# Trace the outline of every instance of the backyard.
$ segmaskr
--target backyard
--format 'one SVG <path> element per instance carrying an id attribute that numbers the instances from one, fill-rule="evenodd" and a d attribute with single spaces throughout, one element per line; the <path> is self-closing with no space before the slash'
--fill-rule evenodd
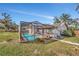
<path id="1" fill-rule="evenodd" d="M 19 34 L 16 32 L 0 32 L 0 42 L 3 41 L 13 40 L 17 40 L 19 38 Z"/>
<path id="2" fill-rule="evenodd" d="M 27 55 L 25 56 L 31 56 L 35 55 L 33 56 L 37 55 L 42 56 L 47 55 L 51 56 L 52 54 L 52 56 L 57 55 L 59 56 L 64 55 L 79 55 L 79 46 L 72 45 L 58 41 L 56 41 L 46 44 L 34 42 L 30 43 L 19 43 L 18 40 L 19 38 L 18 33 L 14 32 L 1 32 L 0 35 L 0 43 L 1 41 L 0 46 L 0 55 L 4 55 L 2 56 L 6 55 L 13 56 L 11 55 L 16 56 L 17 55 L 18 57 L 18 55 L 23 56 Z M 64 40 L 74 42 L 75 42 L 79 43 L 79 39 L 75 37 L 69 37 L 62 39 Z M 4 43 L 1 43 L 5 41 L 8 41 Z"/>

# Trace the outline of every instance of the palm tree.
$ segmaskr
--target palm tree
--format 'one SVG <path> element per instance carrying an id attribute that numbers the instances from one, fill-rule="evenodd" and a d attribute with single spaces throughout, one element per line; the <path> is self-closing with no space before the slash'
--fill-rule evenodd
<path id="1" fill-rule="evenodd" d="M 68 25 L 72 22 L 72 18 L 71 20 L 70 15 L 66 14 L 63 13 L 60 17 L 61 22 L 63 22 L 67 29 L 68 30 L 69 29 Z"/>
<path id="2" fill-rule="evenodd" d="M 2 22 L 7 28 L 8 31 L 9 29 L 9 27 L 11 23 L 11 19 L 10 15 L 6 13 L 2 13 L 3 19 L 2 18 Z"/>
<path id="3" fill-rule="evenodd" d="M 75 9 L 79 14 L 79 5 L 77 5 Z"/>
<path id="4" fill-rule="evenodd" d="M 59 18 L 57 17 L 54 18 L 54 22 L 55 26 L 57 24 L 65 23 L 64 24 L 66 27 L 68 31 L 68 28 L 69 30 L 68 25 L 72 23 L 72 19 L 71 19 L 69 14 L 65 14 L 63 13 Z M 59 26 L 59 25 L 58 24 L 58 26 Z"/>
<path id="5" fill-rule="evenodd" d="M 79 4 L 78 4 L 75 9 L 75 12 L 76 10 L 79 14 Z M 76 28 L 77 26 L 78 28 L 79 24 L 77 21 L 74 21 Z M 78 20 L 78 19 L 77 18 L 77 20 Z"/>
<path id="6" fill-rule="evenodd" d="M 52 20 L 54 20 L 54 24 L 60 23 L 60 21 L 58 17 L 56 17 Z"/>

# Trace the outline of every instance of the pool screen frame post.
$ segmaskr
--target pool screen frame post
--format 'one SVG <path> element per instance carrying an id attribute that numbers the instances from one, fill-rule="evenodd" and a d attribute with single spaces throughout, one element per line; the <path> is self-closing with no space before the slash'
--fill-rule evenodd
<path id="1" fill-rule="evenodd" d="M 35 24 L 34 26 L 34 40 L 35 38 Z"/>
<path id="2" fill-rule="evenodd" d="M 21 22 L 19 22 L 19 42 L 21 42 Z"/>

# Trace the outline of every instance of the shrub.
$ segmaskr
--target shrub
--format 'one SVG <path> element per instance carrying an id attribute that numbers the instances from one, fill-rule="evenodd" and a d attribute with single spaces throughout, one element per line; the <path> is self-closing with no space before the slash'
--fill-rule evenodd
<path id="1" fill-rule="evenodd" d="M 69 37 L 73 36 L 73 31 L 69 30 L 64 30 L 63 33 L 64 36 L 69 36 Z"/>
<path id="2" fill-rule="evenodd" d="M 76 28 L 70 28 L 71 33 L 72 31 L 72 36 L 75 36 L 75 31 L 74 33 L 75 29 Z"/>

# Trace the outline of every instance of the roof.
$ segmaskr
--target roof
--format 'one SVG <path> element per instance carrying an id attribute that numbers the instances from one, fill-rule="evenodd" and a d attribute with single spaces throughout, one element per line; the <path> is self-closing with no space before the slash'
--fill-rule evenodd
<path id="1" fill-rule="evenodd" d="M 37 28 L 42 29 L 51 29 L 55 28 L 55 26 L 47 24 L 43 24 L 42 26 L 38 26 Z"/>
<path id="2" fill-rule="evenodd" d="M 30 22 L 26 22 L 22 21 L 20 22 L 21 26 L 26 26 L 30 24 L 34 25 L 36 28 L 41 29 L 50 29 L 55 28 L 55 26 L 48 24 L 43 24 L 37 21 Z"/>
<path id="3" fill-rule="evenodd" d="M 23 26 L 30 25 L 28 24 L 37 25 L 35 26 L 39 25 L 39 26 L 43 24 L 37 21 L 29 22 L 20 21 L 20 24 Z"/>
<path id="4" fill-rule="evenodd" d="M 52 29 L 56 27 L 53 26 L 41 26 L 36 28 L 40 29 Z"/>

